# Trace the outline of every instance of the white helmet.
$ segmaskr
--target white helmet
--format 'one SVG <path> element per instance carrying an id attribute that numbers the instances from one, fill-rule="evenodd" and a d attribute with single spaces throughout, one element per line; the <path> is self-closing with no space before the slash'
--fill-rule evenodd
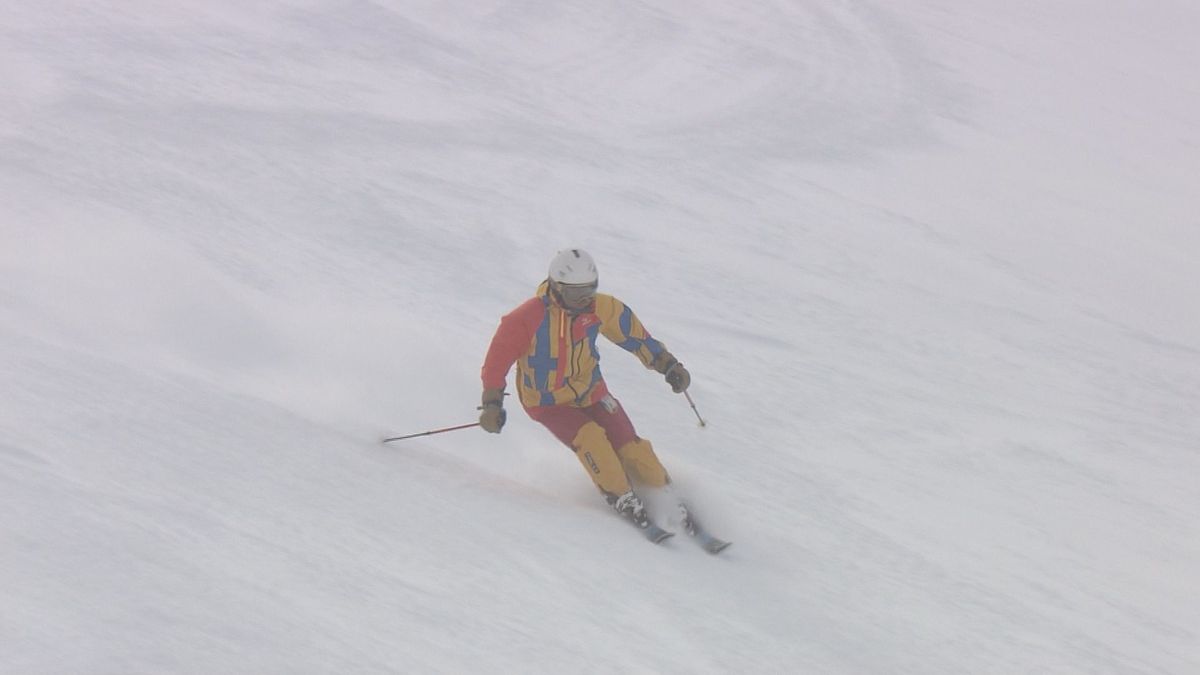
<path id="1" fill-rule="evenodd" d="M 559 284 L 575 285 L 598 284 L 598 272 L 593 258 L 584 250 L 575 248 L 562 250 L 557 253 L 550 263 L 548 276 L 550 280 Z"/>

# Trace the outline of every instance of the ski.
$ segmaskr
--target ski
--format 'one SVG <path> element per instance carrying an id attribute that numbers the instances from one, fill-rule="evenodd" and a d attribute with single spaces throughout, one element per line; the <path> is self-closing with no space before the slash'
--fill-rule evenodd
<path id="1" fill-rule="evenodd" d="M 716 555 L 731 545 L 732 542 L 724 541 L 697 527 L 691 535 L 692 540 L 700 546 L 709 554 Z"/>
<path id="2" fill-rule="evenodd" d="M 711 534 L 697 522 L 694 517 L 683 504 L 679 504 L 683 517 L 682 524 L 690 539 L 711 555 L 716 555 L 728 547 L 733 543 L 717 538 Z"/>
<path id="3" fill-rule="evenodd" d="M 641 528 L 644 536 L 651 542 L 657 544 L 661 543 L 667 539 L 674 536 L 675 533 L 664 529 L 651 521 L 645 528 Z"/>

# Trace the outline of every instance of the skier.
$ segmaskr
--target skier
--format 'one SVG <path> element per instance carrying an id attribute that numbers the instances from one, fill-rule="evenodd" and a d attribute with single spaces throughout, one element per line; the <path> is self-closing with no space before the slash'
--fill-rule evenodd
<path id="1" fill-rule="evenodd" d="M 670 479 L 648 440 L 638 436 L 620 401 L 613 397 L 601 375 L 596 340 L 600 334 L 636 356 L 645 366 L 662 374 L 675 393 L 683 393 L 690 384 L 690 372 L 657 340 L 653 338 L 629 308 L 615 297 L 597 292 L 598 272 L 592 257 L 580 248 L 559 251 L 550 263 L 548 276 L 534 295 L 502 318 L 482 366 L 481 428 L 499 434 L 506 421 L 504 401 L 507 376 L 513 364 L 517 362 L 516 386 L 519 400 L 529 416 L 546 427 L 575 454 L 611 507 L 641 529 L 654 528 L 634 487 L 669 488 Z M 682 522 L 693 533 L 685 505 L 679 504 Z"/>

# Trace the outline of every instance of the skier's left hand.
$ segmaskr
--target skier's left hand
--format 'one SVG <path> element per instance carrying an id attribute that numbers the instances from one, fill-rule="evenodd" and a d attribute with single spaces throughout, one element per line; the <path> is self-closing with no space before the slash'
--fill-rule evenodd
<path id="1" fill-rule="evenodd" d="M 685 391 L 690 384 L 690 374 L 680 362 L 675 362 L 665 373 L 666 382 L 671 386 L 674 393 L 681 393 Z"/>
<path id="2" fill-rule="evenodd" d="M 672 354 L 664 350 L 658 354 L 651 366 L 655 370 L 664 375 L 667 382 L 672 388 L 675 393 L 682 393 L 687 389 L 690 383 L 690 374 Z"/>

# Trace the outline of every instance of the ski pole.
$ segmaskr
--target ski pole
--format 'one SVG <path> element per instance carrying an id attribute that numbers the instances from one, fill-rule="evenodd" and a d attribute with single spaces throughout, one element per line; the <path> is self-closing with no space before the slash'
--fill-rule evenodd
<path id="1" fill-rule="evenodd" d="M 705 420 L 701 416 L 696 406 L 689 393 L 685 389 L 684 393 L 686 398 L 699 421 L 699 427 L 707 427 Z"/>
<path id="2" fill-rule="evenodd" d="M 406 435 L 382 439 L 381 443 L 385 443 L 413 438 L 415 437 L 432 435 L 474 427 L 478 427 L 482 423 L 476 422 L 477 423 L 466 424 Z"/>

